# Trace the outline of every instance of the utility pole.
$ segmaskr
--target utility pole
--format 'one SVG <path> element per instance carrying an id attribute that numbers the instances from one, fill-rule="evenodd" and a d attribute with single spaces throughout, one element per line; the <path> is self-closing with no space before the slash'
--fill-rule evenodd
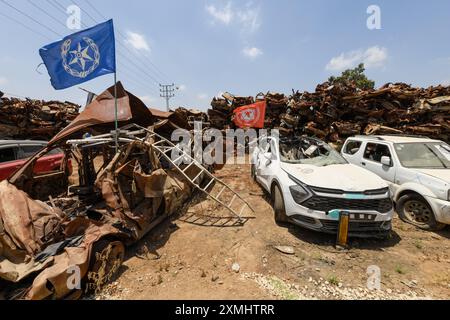
<path id="1" fill-rule="evenodd" d="M 166 108 L 169 113 L 170 109 L 170 99 L 174 97 L 175 97 L 175 86 L 174 84 L 168 85 L 164 85 L 160 84 L 160 87 L 161 97 L 166 99 Z"/>

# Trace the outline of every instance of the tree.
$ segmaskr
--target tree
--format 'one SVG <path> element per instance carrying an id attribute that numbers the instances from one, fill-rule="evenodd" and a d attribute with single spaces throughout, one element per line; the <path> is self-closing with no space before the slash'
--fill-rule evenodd
<path id="1" fill-rule="evenodd" d="M 375 82 L 367 78 L 368 77 L 364 74 L 365 70 L 365 65 L 362 63 L 355 68 L 344 71 L 340 77 L 333 77 L 335 76 L 330 77 L 328 81 L 332 84 L 336 84 L 340 83 L 344 85 L 351 84 L 349 83 L 354 83 L 359 89 L 364 90 L 374 89 L 375 85 Z"/>

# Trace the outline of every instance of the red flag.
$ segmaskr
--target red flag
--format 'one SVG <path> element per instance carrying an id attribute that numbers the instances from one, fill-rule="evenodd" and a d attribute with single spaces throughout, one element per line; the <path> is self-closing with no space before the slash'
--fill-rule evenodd
<path id="1" fill-rule="evenodd" d="M 254 104 L 237 108 L 234 112 L 234 121 L 236 125 L 241 128 L 255 128 L 260 129 L 264 128 L 265 117 L 266 109 L 266 102 L 262 101 Z"/>

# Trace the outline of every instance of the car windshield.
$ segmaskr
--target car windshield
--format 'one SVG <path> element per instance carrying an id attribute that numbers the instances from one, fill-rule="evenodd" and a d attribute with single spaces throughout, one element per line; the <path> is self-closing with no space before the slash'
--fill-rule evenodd
<path id="1" fill-rule="evenodd" d="M 450 145 L 443 143 L 414 143 L 396 144 L 395 149 L 399 159 L 403 166 L 407 168 L 434 169 L 446 169 L 450 168 Z"/>
<path id="2" fill-rule="evenodd" d="M 308 138 L 301 138 L 297 139 L 280 141 L 280 157 L 282 162 L 292 164 L 300 164 L 313 165 L 319 167 L 342 164 L 347 164 L 347 161 L 335 150 L 327 144 L 319 140 Z"/>

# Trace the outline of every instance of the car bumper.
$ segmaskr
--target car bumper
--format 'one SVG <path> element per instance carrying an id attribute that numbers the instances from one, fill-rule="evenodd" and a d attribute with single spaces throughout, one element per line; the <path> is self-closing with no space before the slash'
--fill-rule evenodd
<path id="1" fill-rule="evenodd" d="M 288 199 L 286 210 L 287 215 L 293 224 L 312 230 L 330 234 L 338 234 L 339 219 L 331 216 L 325 212 L 315 211 L 296 204 L 293 199 Z M 360 211 L 341 209 L 353 215 L 359 215 L 364 214 L 375 215 L 375 220 L 353 219 L 351 218 L 349 226 L 349 237 L 366 238 L 384 238 L 389 235 L 392 229 L 392 220 L 394 213 L 394 209 L 386 213 L 382 213 L 375 211 L 360 210 Z"/>
<path id="2" fill-rule="evenodd" d="M 428 202 L 432 208 L 435 215 L 437 221 L 444 224 L 450 224 L 450 202 L 430 197 L 425 197 Z"/>

